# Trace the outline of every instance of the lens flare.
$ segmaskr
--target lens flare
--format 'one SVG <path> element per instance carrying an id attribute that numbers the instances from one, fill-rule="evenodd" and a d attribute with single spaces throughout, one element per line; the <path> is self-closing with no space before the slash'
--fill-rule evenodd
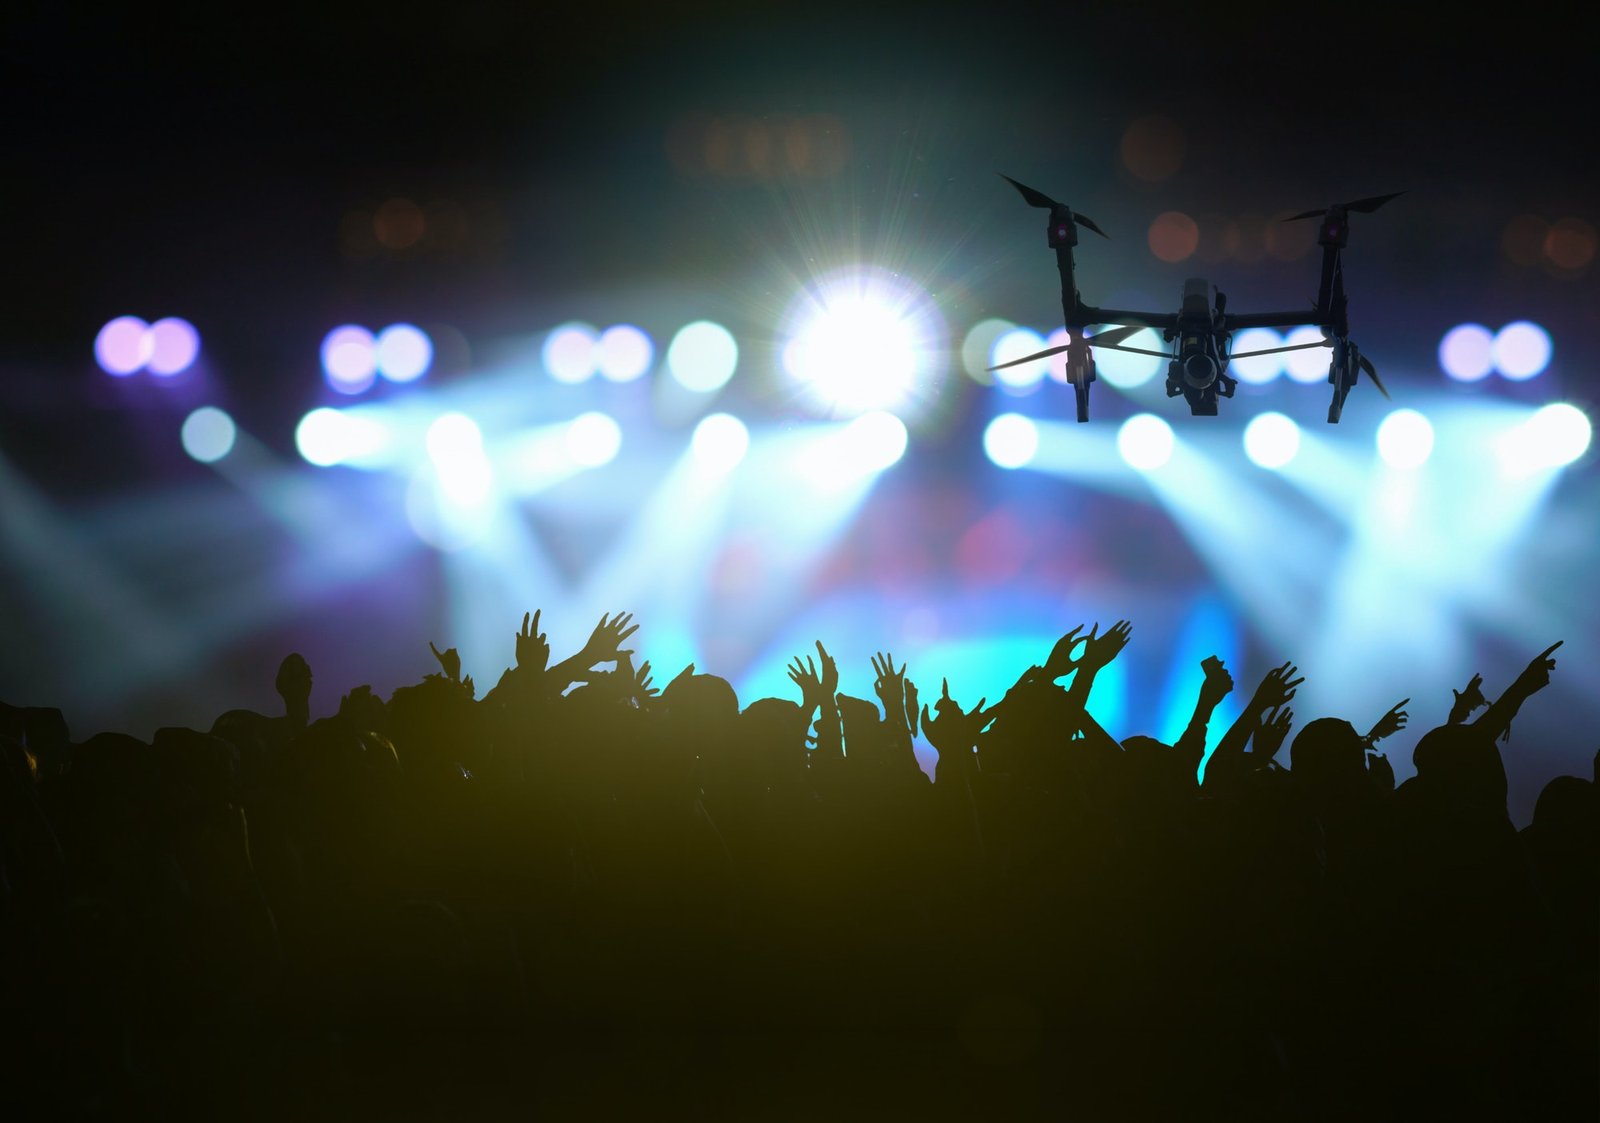
<path id="1" fill-rule="evenodd" d="M 730 471 L 744 459 L 749 447 L 749 434 L 746 426 L 738 418 L 726 413 L 716 413 L 707 416 L 698 423 L 692 437 L 691 448 L 697 461 L 716 472 Z"/>

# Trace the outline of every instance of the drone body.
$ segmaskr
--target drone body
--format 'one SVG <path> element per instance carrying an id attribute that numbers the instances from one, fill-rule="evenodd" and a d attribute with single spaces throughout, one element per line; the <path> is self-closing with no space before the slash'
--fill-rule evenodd
<path id="1" fill-rule="evenodd" d="M 1088 421 L 1089 385 L 1096 379 L 1092 348 L 1102 347 L 1168 358 L 1167 396 L 1184 396 L 1194 416 L 1216 416 L 1218 398 L 1231 398 L 1238 382 L 1226 373 L 1230 359 L 1315 346 L 1331 349 L 1329 383 L 1334 387 L 1327 421 L 1338 422 L 1345 399 L 1363 370 L 1387 399 L 1388 395 L 1371 363 L 1348 337 L 1348 303 L 1343 283 L 1341 254 L 1348 241 L 1348 213 L 1372 212 L 1396 194 L 1364 199 L 1294 215 L 1286 222 L 1321 216 L 1318 242 L 1324 252 L 1318 296 L 1312 313 L 1292 312 L 1228 313 L 1225 295 L 1201 277 L 1186 280 L 1178 313 L 1155 313 L 1094 307 L 1084 303 L 1076 287 L 1074 255 L 1078 225 L 1107 237 L 1093 220 L 1004 175 L 1031 206 L 1048 210 L 1047 243 L 1055 251 L 1061 280 L 1064 323 L 1069 343 L 990 368 L 999 369 L 1065 352 L 1067 380 L 1074 386 L 1078 422 Z M 1249 327 L 1284 327 L 1316 325 L 1325 337 L 1317 342 L 1234 354 L 1230 348 L 1233 331 Z M 1123 345 L 1123 340 L 1145 327 L 1160 330 L 1171 351 L 1153 351 Z M 1094 325 L 1123 325 L 1091 336 L 1083 334 Z"/>

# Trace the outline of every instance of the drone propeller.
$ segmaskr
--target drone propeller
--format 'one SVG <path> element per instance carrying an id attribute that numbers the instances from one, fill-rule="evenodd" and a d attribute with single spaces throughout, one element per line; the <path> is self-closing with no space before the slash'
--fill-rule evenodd
<path id="1" fill-rule="evenodd" d="M 1142 329 L 1142 324 L 1120 328 L 1083 338 L 1082 342 L 1091 346 L 1098 346 L 1144 354 L 1163 355 L 1165 353 L 1122 347 L 1118 345 L 1119 341 Z M 1069 343 L 1054 347 L 994 366 L 985 369 L 992 371 L 1002 369 L 1053 356 L 1068 350 L 1073 344 Z"/>
<path id="2" fill-rule="evenodd" d="M 1315 342 L 1295 345 L 1287 345 L 1278 347 L 1239 353 L 1232 353 L 1228 356 L 1229 360 L 1302 349 L 1321 347 L 1333 347 L 1332 340 L 1323 339 Z"/>
<path id="3" fill-rule="evenodd" d="M 1030 206 L 1043 209 L 1056 210 L 1065 210 L 1071 214 L 1076 223 L 1108 239 L 1110 238 L 1095 222 L 1086 216 L 1071 211 L 1069 207 L 1055 201 L 1037 190 L 1028 187 L 1001 173 L 998 173 L 1015 187 Z"/>
<path id="4" fill-rule="evenodd" d="M 1323 216 L 1334 208 L 1361 213 L 1371 213 L 1387 202 L 1405 193 L 1403 191 L 1374 197 L 1370 197 L 1342 204 L 1335 204 L 1331 207 L 1311 210 L 1281 220 L 1285 222 Z"/>
<path id="5" fill-rule="evenodd" d="M 1359 355 L 1358 362 L 1360 369 L 1365 372 L 1386 400 L 1393 400 L 1379 378 L 1373 364 L 1365 355 Z"/>

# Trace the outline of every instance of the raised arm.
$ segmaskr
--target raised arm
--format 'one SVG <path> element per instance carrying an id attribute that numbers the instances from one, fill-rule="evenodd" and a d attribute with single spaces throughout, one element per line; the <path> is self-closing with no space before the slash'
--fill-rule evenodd
<path id="1" fill-rule="evenodd" d="M 1522 703 L 1549 684 L 1549 672 L 1556 666 L 1552 654 L 1565 641 L 1558 641 L 1533 659 L 1507 690 L 1472 724 L 1483 729 L 1493 739 L 1505 740 L 1509 738 L 1511 721 L 1516 715 Z"/>
<path id="2" fill-rule="evenodd" d="M 1269 712 L 1285 707 L 1294 696 L 1298 685 L 1305 679 L 1293 677 L 1298 670 L 1290 661 L 1268 672 L 1235 722 L 1223 736 L 1207 765 L 1206 778 L 1209 783 L 1213 776 L 1220 780 L 1237 773 L 1248 763 L 1244 758 L 1245 745 L 1263 724 Z"/>

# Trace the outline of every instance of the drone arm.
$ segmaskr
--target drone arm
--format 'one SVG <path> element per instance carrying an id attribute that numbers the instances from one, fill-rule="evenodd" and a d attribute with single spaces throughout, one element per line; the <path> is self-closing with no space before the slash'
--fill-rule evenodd
<path id="1" fill-rule="evenodd" d="M 1150 313 L 1125 310 L 1099 308 L 1079 303 L 1078 308 L 1083 324 L 1108 324 L 1147 327 L 1163 330 L 1175 330 L 1178 322 L 1178 314 L 1166 313 Z"/>
<path id="2" fill-rule="evenodd" d="M 1244 313 L 1240 314 L 1229 312 L 1225 318 L 1225 326 L 1228 331 L 1258 327 L 1286 327 L 1303 326 L 1332 327 L 1331 319 L 1322 315 L 1316 311 L 1275 311 L 1271 312 Z"/>

